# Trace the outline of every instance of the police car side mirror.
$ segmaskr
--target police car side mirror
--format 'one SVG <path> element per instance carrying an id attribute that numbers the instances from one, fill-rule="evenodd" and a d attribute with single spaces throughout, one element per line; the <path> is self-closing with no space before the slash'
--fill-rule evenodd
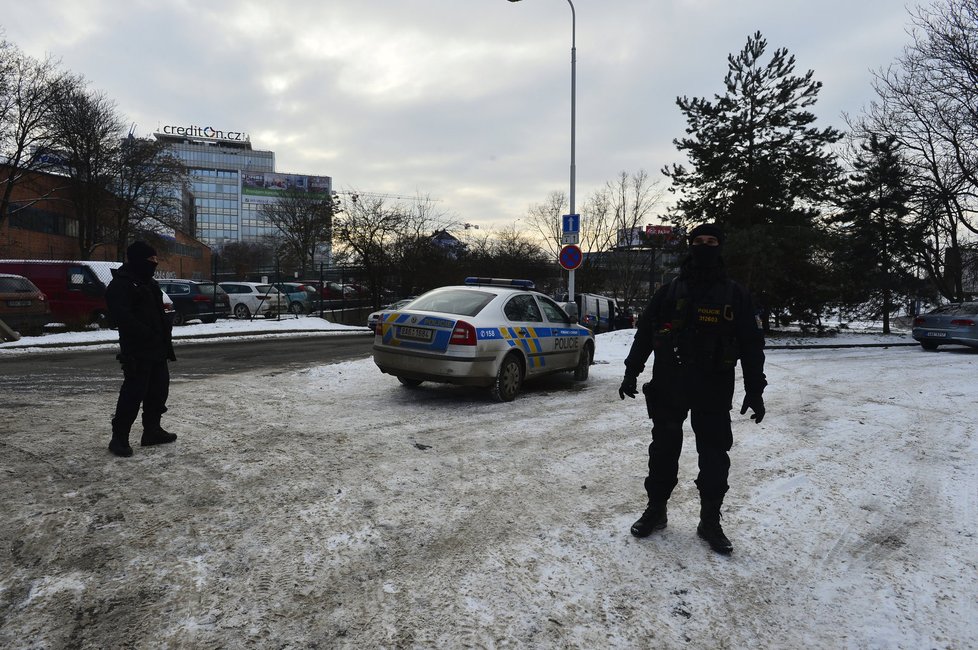
<path id="1" fill-rule="evenodd" d="M 574 323 L 578 321 L 579 314 L 578 309 L 576 302 L 567 302 L 560 305 L 567 315 L 568 315 L 570 323 Z"/>

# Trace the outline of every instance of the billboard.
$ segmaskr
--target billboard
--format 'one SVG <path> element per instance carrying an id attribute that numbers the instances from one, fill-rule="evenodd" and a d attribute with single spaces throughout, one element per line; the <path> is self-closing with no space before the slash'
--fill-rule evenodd
<path id="1" fill-rule="evenodd" d="M 311 198 L 327 198 L 331 193 L 331 177 L 323 176 L 313 176 L 267 172 L 263 173 L 242 172 L 241 179 L 241 186 L 242 202 L 247 203 L 268 203 L 274 201 L 277 196 L 286 191 L 308 193 Z"/>
<path id="2" fill-rule="evenodd" d="M 643 242 L 643 229 L 636 227 L 634 228 L 628 228 L 618 229 L 617 236 L 617 248 L 629 248 L 642 246 Z"/>

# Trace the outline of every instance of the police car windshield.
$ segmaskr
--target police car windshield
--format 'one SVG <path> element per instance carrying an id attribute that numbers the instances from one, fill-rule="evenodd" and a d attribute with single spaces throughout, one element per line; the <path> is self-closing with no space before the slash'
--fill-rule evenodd
<path id="1" fill-rule="evenodd" d="M 416 299 L 410 304 L 410 309 L 468 316 L 475 316 L 497 295 L 489 292 L 457 289 L 453 290 L 448 290 L 431 292 Z"/>

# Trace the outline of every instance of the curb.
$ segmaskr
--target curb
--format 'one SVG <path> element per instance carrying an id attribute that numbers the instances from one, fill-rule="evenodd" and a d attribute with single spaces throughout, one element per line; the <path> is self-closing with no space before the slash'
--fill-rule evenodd
<path id="1" fill-rule="evenodd" d="M 366 334 L 375 335 L 367 328 L 353 329 L 332 330 L 326 329 L 308 330 L 304 329 L 298 330 L 258 330 L 238 332 L 232 332 L 201 334 L 191 334 L 172 337 L 173 343 L 220 338 L 259 336 L 274 335 L 299 334 L 313 335 L 324 334 L 336 335 L 340 333 L 354 335 Z M 5 350 L 33 348 L 68 348 L 118 344 L 118 340 L 101 340 L 97 341 L 63 342 L 59 343 L 25 343 L 0 347 L 0 351 Z"/>
<path id="2" fill-rule="evenodd" d="M 895 342 L 892 343 L 844 344 L 816 344 L 794 345 L 765 345 L 764 350 L 807 349 L 833 349 L 856 348 L 877 348 L 904 347 L 919 346 L 918 342 Z"/>

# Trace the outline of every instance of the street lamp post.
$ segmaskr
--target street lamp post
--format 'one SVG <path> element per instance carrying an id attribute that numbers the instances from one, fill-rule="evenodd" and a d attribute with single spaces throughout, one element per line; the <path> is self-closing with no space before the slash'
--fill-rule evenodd
<path id="1" fill-rule="evenodd" d="M 569 194 L 570 214 L 576 214 L 575 194 L 576 184 L 576 159 L 575 155 L 576 143 L 576 13 L 572 0 L 567 0 L 572 13 L 572 35 L 571 58 L 571 126 L 570 149 L 570 189 Z M 574 301 L 575 285 L 575 270 L 568 270 L 568 301 Z M 522 0 L 509 0 L 509 2 L 518 2 Z"/>

